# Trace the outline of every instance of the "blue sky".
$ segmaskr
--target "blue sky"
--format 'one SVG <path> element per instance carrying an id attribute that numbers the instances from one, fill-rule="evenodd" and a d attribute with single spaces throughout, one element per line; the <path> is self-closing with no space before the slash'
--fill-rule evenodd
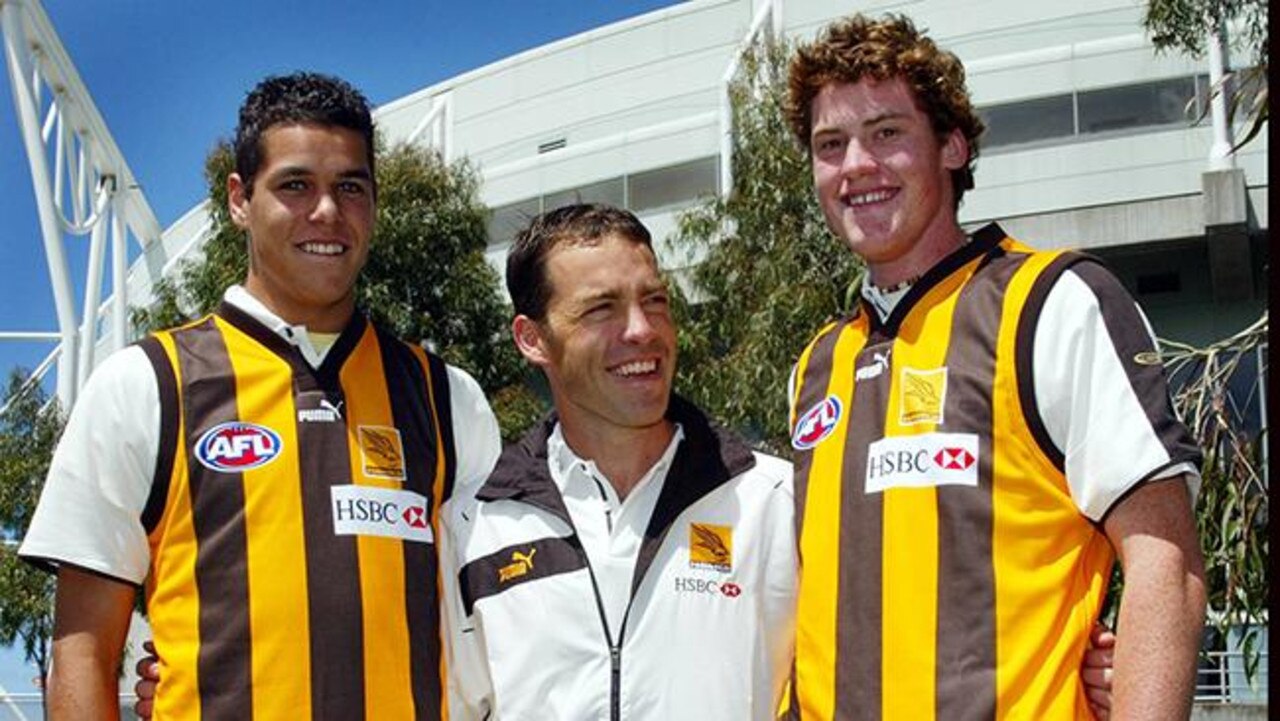
<path id="1" fill-rule="evenodd" d="M 439 81 L 539 45 L 675 3 L 670 0 L 568 0 L 506 1 L 386 0 L 375 3 L 320 1 L 247 3 L 166 2 L 159 0 L 43 0 L 47 14 L 164 228 L 204 198 L 203 159 L 217 138 L 230 136 L 243 94 L 264 75 L 306 69 L 338 74 L 362 89 L 377 106 Z M 0 331 L 56 331 L 56 316 L 39 231 L 31 180 L 18 129 L 6 72 L 0 86 Z M 33 368 L 53 348 L 52 344 L 0 341 L 0 370 L 6 374 L 16 364 Z M 87 238 L 71 245 L 74 285 L 82 287 Z"/>
<path id="2" fill-rule="evenodd" d="M 675 3 L 670 0 L 568 0 L 504 1 L 385 0 L 375 3 L 320 1 L 307 2 L 216 3 L 127 0 L 43 0 L 47 14 L 163 227 L 169 225 L 204 197 L 203 158 L 218 138 L 230 136 L 243 94 L 265 75 L 306 68 L 336 74 L 356 84 L 376 106 L 458 74 L 539 45 Z M 56 316 L 39 231 L 32 185 L 6 73 L 0 74 L 0 305 L 0 331 L 56 331 Z M 6 374 L 16 364 L 34 368 L 52 348 L 52 344 L 0 341 L 0 370 Z M 22 666 L 20 652 L 0 649 L 0 685 L 11 691 L 28 691 L 32 670 Z M 81 285 L 88 238 L 69 246 L 77 285 Z"/>

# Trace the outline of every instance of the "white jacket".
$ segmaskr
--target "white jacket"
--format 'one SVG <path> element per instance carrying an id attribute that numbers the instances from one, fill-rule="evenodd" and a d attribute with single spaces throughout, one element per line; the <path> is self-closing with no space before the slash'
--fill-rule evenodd
<path id="1" fill-rule="evenodd" d="M 610 633 L 593 570 L 548 467 L 546 448 L 555 422 L 552 417 L 505 451 L 487 482 L 461 492 L 445 506 L 442 554 L 451 718 L 459 719 L 640 720 L 761 721 L 775 718 L 792 659 L 797 558 L 793 524 L 792 469 L 786 461 L 754 453 L 739 440 L 710 424 L 697 409 L 673 396 L 668 414 L 685 432 L 663 484 L 636 559 L 630 601 L 617 634 Z"/>

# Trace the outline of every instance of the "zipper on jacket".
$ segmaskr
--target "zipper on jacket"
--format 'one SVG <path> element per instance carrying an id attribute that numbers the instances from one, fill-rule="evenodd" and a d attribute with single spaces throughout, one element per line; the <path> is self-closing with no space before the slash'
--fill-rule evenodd
<path id="1" fill-rule="evenodd" d="M 621 717 L 620 706 L 621 664 L 621 651 L 620 645 L 610 647 L 611 671 L 610 712 L 610 717 L 612 721 L 620 721 Z"/>
<path id="2" fill-rule="evenodd" d="M 612 533 L 612 523 L 611 510 L 608 497 L 600 479 L 591 474 L 592 479 L 595 483 L 599 491 L 604 508 L 607 529 L 610 534 Z"/>
<path id="3" fill-rule="evenodd" d="M 630 600 L 627 611 L 624 615 L 623 625 L 618 642 L 614 643 L 608 621 L 601 592 L 592 566 L 585 550 L 580 547 L 579 552 L 583 555 L 590 578 L 604 637 L 610 656 L 610 721 L 621 721 L 620 702 L 621 667 L 621 652 L 622 638 L 625 634 L 626 615 L 629 615 Z"/>

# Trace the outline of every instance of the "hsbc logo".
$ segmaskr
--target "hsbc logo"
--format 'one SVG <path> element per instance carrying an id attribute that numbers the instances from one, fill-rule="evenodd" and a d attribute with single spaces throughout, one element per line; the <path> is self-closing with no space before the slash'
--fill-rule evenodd
<path id="1" fill-rule="evenodd" d="M 834 395 L 830 395 L 806 411 L 796 422 L 792 437 L 792 446 L 798 450 L 807 450 L 812 448 L 829 436 L 836 426 L 842 416 L 842 405 L 839 398 Z"/>
<path id="2" fill-rule="evenodd" d="M 344 485 L 331 487 L 331 504 L 335 535 L 368 535 L 397 538 L 409 541 L 430 543 L 434 540 L 429 520 L 426 497 L 411 491 L 389 489 L 369 486 Z"/>
<path id="3" fill-rule="evenodd" d="M 945 448 L 937 452 L 934 456 L 934 462 L 940 468 L 948 470 L 966 470 L 972 466 L 976 460 L 976 457 L 963 448 Z"/>
<path id="4" fill-rule="evenodd" d="M 279 434 L 267 426 L 236 421 L 219 424 L 204 432 L 195 443 L 194 453 L 201 464 L 212 470 L 222 472 L 237 472 L 260 467 L 274 460 L 283 448 Z"/>
<path id="5" fill-rule="evenodd" d="M 738 598 L 743 592 L 742 587 L 732 582 L 719 582 L 707 579 L 692 577 L 675 577 L 674 582 L 674 589 L 677 594 L 686 595 L 702 595 L 714 597 Z"/>
<path id="6" fill-rule="evenodd" d="M 979 450 L 978 435 L 970 433 L 932 433 L 919 435 L 883 438 L 869 445 L 866 472 L 865 491 L 870 494 L 893 488 L 934 487 L 947 485 L 978 486 Z"/>

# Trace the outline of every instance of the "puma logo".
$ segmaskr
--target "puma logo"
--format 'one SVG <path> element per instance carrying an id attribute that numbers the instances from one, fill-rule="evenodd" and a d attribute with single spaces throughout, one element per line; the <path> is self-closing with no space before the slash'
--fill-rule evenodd
<path id="1" fill-rule="evenodd" d="M 536 553 L 537 548 L 531 548 L 527 554 L 519 551 L 512 552 L 512 563 L 502 567 L 499 570 L 499 582 L 503 583 L 525 575 L 534 568 L 533 558 Z"/>

